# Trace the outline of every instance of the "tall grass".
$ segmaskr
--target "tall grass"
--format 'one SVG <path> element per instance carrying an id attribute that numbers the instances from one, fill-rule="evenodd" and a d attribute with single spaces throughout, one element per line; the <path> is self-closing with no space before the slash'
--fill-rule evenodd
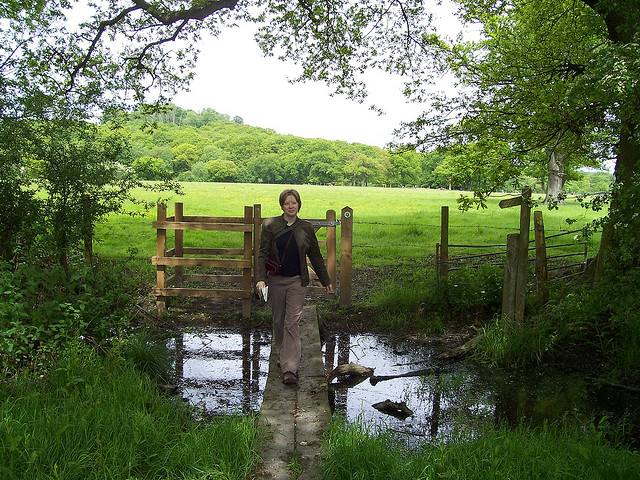
<path id="1" fill-rule="evenodd" d="M 4 382 L 0 391 L 0 478 L 5 480 L 58 479 L 70 480 L 105 479 L 209 479 L 213 478 L 236 479 L 246 478 L 254 467 L 256 458 L 254 422 L 249 418 L 227 417 L 208 423 L 197 423 L 187 408 L 179 401 L 160 396 L 150 378 L 140 373 L 119 355 L 99 356 L 85 346 L 75 346 L 64 352 L 49 371 L 41 376 L 24 373 Z"/>
<path id="2" fill-rule="evenodd" d="M 414 450 L 407 450 L 399 439 L 391 433 L 374 434 L 360 423 L 348 424 L 340 419 L 335 419 L 327 439 L 326 461 L 324 465 L 324 478 L 328 480 L 348 480 L 359 479 L 376 480 L 445 479 L 514 479 L 537 478 L 565 480 L 569 478 L 603 480 L 640 478 L 640 455 L 611 445 L 604 437 L 606 430 L 595 426 L 583 431 L 571 428 L 555 428 L 548 426 L 537 429 L 522 427 L 514 429 L 492 428 L 473 437 L 461 437 L 447 444 L 426 445 Z"/>

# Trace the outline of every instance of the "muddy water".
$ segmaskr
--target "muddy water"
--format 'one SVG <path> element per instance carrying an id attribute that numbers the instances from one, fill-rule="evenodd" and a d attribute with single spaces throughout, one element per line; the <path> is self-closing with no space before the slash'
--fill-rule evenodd
<path id="1" fill-rule="evenodd" d="M 193 330 L 182 332 L 169 344 L 174 353 L 177 384 L 183 398 L 193 405 L 210 414 L 243 413 L 259 412 L 262 401 L 262 396 L 267 378 L 271 336 L 269 331 L 216 329 L 217 330 Z"/>
<path id="2" fill-rule="evenodd" d="M 549 370 L 537 370 L 505 373 L 497 369 L 482 368 L 470 361 L 446 363 L 436 359 L 439 350 L 430 345 L 393 339 L 382 335 L 345 335 L 331 335 L 323 339 L 324 368 L 328 373 L 337 365 L 352 362 L 375 369 L 373 380 L 366 380 L 356 385 L 344 386 L 333 383 L 329 391 L 334 414 L 342 414 L 350 421 L 361 421 L 374 429 L 391 429 L 411 444 L 422 441 L 446 440 L 459 431 L 472 432 L 482 425 L 504 423 L 516 425 L 522 422 L 539 426 L 544 421 L 564 421 L 581 425 L 606 417 L 616 422 L 626 416 L 633 425 L 640 425 L 640 395 L 605 387 L 598 387 L 580 377 Z M 176 374 L 181 394 L 185 400 L 211 414 L 259 412 L 267 377 L 270 348 L 270 331 L 217 329 L 182 332 L 170 343 L 175 355 Z M 414 413 L 403 419 L 378 411 L 373 405 L 388 400 L 398 403 L 402 402 Z M 638 431 L 632 429 L 631 436 L 625 439 L 637 445 Z"/>

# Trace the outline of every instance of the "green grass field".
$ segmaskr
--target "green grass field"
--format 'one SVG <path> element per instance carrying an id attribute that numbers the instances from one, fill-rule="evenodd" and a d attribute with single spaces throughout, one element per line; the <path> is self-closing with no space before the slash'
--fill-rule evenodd
<path id="1" fill-rule="evenodd" d="M 457 209 L 457 200 L 463 192 L 440 190 L 367 187 L 322 186 L 302 185 L 294 187 L 300 192 L 303 204 L 300 215 L 304 218 L 324 218 L 327 210 L 334 209 L 339 217 L 342 208 L 346 206 L 353 208 L 354 233 L 353 246 L 354 266 L 375 266 L 419 261 L 430 262 L 440 238 L 440 210 L 443 205 L 449 206 L 450 212 L 449 244 L 504 244 L 508 233 L 517 233 L 519 222 L 519 208 L 500 209 L 497 204 L 500 200 L 517 194 L 501 194 L 489 200 L 487 209 L 462 212 Z M 263 217 L 281 214 L 278 199 L 279 193 L 288 186 L 276 185 L 208 183 L 183 183 L 184 196 L 175 196 L 168 204 L 167 215 L 173 215 L 175 202 L 183 202 L 185 215 L 226 216 L 242 216 L 246 205 L 261 204 Z M 105 258 L 149 258 L 155 254 L 156 233 L 151 224 L 157 213 L 136 211 L 139 215 L 114 215 L 97 227 L 94 250 Z M 580 228 L 597 215 L 586 211 L 571 197 L 559 210 L 550 210 L 541 205 L 535 208 L 543 211 L 546 233 L 551 234 Z M 218 232 L 185 232 L 185 246 L 242 246 L 241 234 Z M 591 239 L 589 246 L 590 255 L 596 251 L 598 239 Z M 155 197 L 146 192 L 137 192 L 142 198 L 153 201 Z M 463 254 L 467 249 L 451 249 L 450 256 Z M 578 219 L 575 224 L 568 224 L 566 218 Z M 169 232 L 168 241 L 171 246 L 172 236 Z M 323 235 L 322 229 L 318 234 L 320 239 Z"/>

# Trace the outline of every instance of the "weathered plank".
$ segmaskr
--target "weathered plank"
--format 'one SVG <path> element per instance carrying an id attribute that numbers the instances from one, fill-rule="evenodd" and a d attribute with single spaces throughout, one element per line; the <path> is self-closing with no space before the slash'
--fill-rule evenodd
<path id="1" fill-rule="evenodd" d="M 319 333 L 317 312 L 314 306 L 306 306 L 303 311 L 300 329 L 302 341 L 302 357 L 299 369 L 299 383 L 298 387 L 283 386 L 281 374 L 277 365 L 277 356 L 273 347 L 271 352 L 269 374 L 265 390 L 259 421 L 262 430 L 268 438 L 263 444 L 261 455 L 262 460 L 258 473 L 258 478 L 289 479 L 293 476 L 286 466 L 297 451 L 297 462 L 305 470 L 297 477 L 299 480 L 320 478 L 320 455 L 324 432 L 330 423 L 331 415 L 328 399 L 328 392 L 323 363 Z"/>

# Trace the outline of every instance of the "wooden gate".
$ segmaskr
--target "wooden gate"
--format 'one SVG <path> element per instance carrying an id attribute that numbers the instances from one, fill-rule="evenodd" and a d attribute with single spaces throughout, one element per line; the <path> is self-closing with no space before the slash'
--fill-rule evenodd
<path id="1" fill-rule="evenodd" d="M 166 297 L 179 296 L 209 298 L 242 298 L 242 316 L 249 317 L 251 309 L 252 277 L 252 258 L 253 254 L 252 243 L 253 211 L 252 207 L 244 207 L 244 217 L 221 217 L 183 216 L 183 203 L 175 203 L 175 216 L 167 218 L 165 205 L 159 204 L 157 208 L 157 220 L 152 224 L 157 230 L 157 253 L 152 259 L 152 264 L 157 266 L 156 285 L 151 292 L 157 297 L 158 314 L 164 313 L 166 307 Z M 183 246 L 183 235 L 186 230 L 243 232 L 244 244 L 242 248 L 189 248 Z M 182 282 L 187 279 L 197 281 L 208 281 L 241 283 L 241 289 L 182 288 Z M 242 275 L 183 274 L 185 266 L 192 267 L 196 266 L 241 269 Z M 167 230 L 175 230 L 175 246 L 167 250 Z M 167 278 L 165 269 L 169 266 L 175 267 L 175 273 Z M 241 256 L 241 259 L 211 258 L 213 256 Z M 199 255 L 194 258 L 185 258 L 184 255 Z"/>
<path id="2" fill-rule="evenodd" d="M 261 205 L 245 206 L 243 217 L 212 217 L 183 215 L 183 203 L 175 203 L 175 215 L 167 218 L 165 205 L 159 204 L 157 208 L 157 219 L 152 225 L 157 231 L 157 249 L 151 263 L 157 266 L 156 285 L 151 291 L 156 297 L 158 313 L 162 314 L 166 309 L 167 297 L 242 298 L 242 317 L 250 317 L 251 302 L 261 235 Z M 318 243 L 326 249 L 325 260 L 329 276 L 336 293 L 338 284 L 337 265 L 337 226 L 341 225 L 340 305 L 350 305 L 351 300 L 353 215 L 350 207 L 344 207 L 341 213 L 341 220 L 337 220 L 335 210 L 327 210 L 325 219 L 308 219 L 314 226 L 316 232 L 321 228 L 326 228 L 326 239 Z M 184 246 L 184 230 L 243 232 L 243 246 L 238 248 L 192 248 Z M 184 267 L 199 267 L 240 269 L 242 273 L 218 275 L 208 274 L 184 274 Z M 240 284 L 240 288 L 186 288 L 182 286 L 185 280 L 197 282 L 211 282 Z M 175 230 L 174 248 L 167 249 L 167 230 Z M 325 292 L 325 287 L 309 285 L 308 292 Z M 310 269 L 310 280 L 318 279 L 315 273 Z M 168 275 L 167 267 L 173 267 L 173 273 Z M 242 257 L 236 259 L 214 257 Z M 184 255 L 198 255 L 188 258 Z"/>

